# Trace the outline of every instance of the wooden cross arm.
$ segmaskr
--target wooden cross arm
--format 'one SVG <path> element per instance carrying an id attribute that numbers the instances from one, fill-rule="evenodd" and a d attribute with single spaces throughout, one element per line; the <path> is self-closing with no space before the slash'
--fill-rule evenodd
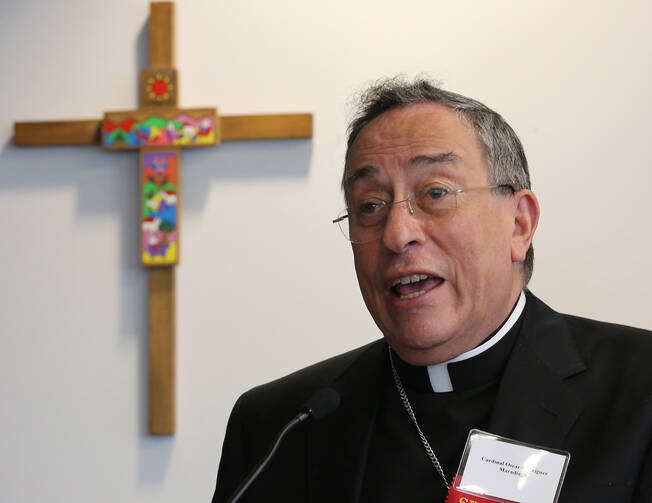
<path id="1" fill-rule="evenodd" d="M 101 120 L 78 120 L 76 121 L 21 122 L 14 123 L 14 136 L 13 141 L 16 146 L 38 146 L 61 145 L 82 145 L 99 144 L 101 141 Z"/>
<path id="2" fill-rule="evenodd" d="M 308 138 L 312 136 L 312 114 L 273 114 L 265 115 L 219 116 L 221 123 L 221 141 L 238 140 L 275 139 Z M 86 145 L 97 144 L 101 143 L 101 120 L 78 120 L 76 121 L 18 122 L 14 124 L 14 144 L 18 146 Z"/>
<path id="3" fill-rule="evenodd" d="M 272 115 L 221 116 L 221 141 L 235 140 L 308 138 L 312 136 L 312 114 L 276 114 Z"/>

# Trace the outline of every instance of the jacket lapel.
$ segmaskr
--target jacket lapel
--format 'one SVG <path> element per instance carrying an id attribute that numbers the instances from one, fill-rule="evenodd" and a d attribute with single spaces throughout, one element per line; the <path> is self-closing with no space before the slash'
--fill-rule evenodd
<path id="1" fill-rule="evenodd" d="M 341 404 L 336 412 L 320 421 L 309 423 L 308 442 L 308 463 L 309 499 L 310 503 L 325 502 L 358 502 L 371 436 L 380 399 L 381 386 L 377 385 L 380 377 L 387 366 L 387 345 L 382 339 L 374 343 L 338 378 L 332 383 L 332 387 L 341 394 Z"/>
<path id="2" fill-rule="evenodd" d="M 585 370 L 585 366 L 573 343 L 564 318 L 551 309 L 528 291 L 527 300 L 521 332 L 508 362 L 500 387 L 490 423 L 490 432 L 533 444 L 559 448 L 583 408 L 582 398 L 569 391 L 563 380 Z"/>

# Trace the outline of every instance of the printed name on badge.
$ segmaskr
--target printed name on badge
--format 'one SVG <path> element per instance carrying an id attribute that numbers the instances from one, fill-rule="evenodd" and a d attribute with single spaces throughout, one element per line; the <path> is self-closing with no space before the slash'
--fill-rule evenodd
<path id="1" fill-rule="evenodd" d="M 570 456 L 568 452 L 533 445 L 502 437 L 478 430 L 470 431 L 464 453 L 447 502 L 464 503 L 479 502 L 555 503 L 558 499 Z"/>

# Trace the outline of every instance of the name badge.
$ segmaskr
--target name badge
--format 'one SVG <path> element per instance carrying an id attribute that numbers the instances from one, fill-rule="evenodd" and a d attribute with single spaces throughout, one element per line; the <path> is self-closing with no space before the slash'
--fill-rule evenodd
<path id="1" fill-rule="evenodd" d="M 467 442 L 458 470 L 445 503 L 555 503 L 558 499 L 570 457 L 568 452 L 528 444 L 477 430 L 471 430 Z"/>

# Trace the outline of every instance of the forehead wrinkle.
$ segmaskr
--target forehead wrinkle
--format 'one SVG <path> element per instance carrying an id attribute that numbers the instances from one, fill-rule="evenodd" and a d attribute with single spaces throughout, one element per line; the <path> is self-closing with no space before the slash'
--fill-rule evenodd
<path id="1" fill-rule="evenodd" d="M 344 179 L 343 186 L 345 190 L 349 188 L 354 182 L 361 179 L 368 178 L 375 176 L 379 174 L 379 168 L 375 166 L 371 165 L 363 165 L 362 167 L 356 168 L 348 173 Z"/>
<path id="2" fill-rule="evenodd" d="M 419 155 L 414 157 L 409 160 L 408 164 L 415 167 L 428 166 L 434 164 L 439 164 L 453 162 L 459 159 L 459 156 L 451 151 L 445 153 L 429 155 Z"/>
<path id="3" fill-rule="evenodd" d="M 459 159 L 459 156 L 451 151 L 438 154 L 422 154 L 411 158 L 408 162 L 408 167 L 412 167 L 416 168 L 425 167 L 433 165 L 453 162 Z M 379 168 L 373 165 L 363 165 L 362 167 L 356 168 L 345 177 L 344 184 L 345 189 L 351 186 L 355 181 L 367 178 L 371 178 L 379 174 Z"/>

